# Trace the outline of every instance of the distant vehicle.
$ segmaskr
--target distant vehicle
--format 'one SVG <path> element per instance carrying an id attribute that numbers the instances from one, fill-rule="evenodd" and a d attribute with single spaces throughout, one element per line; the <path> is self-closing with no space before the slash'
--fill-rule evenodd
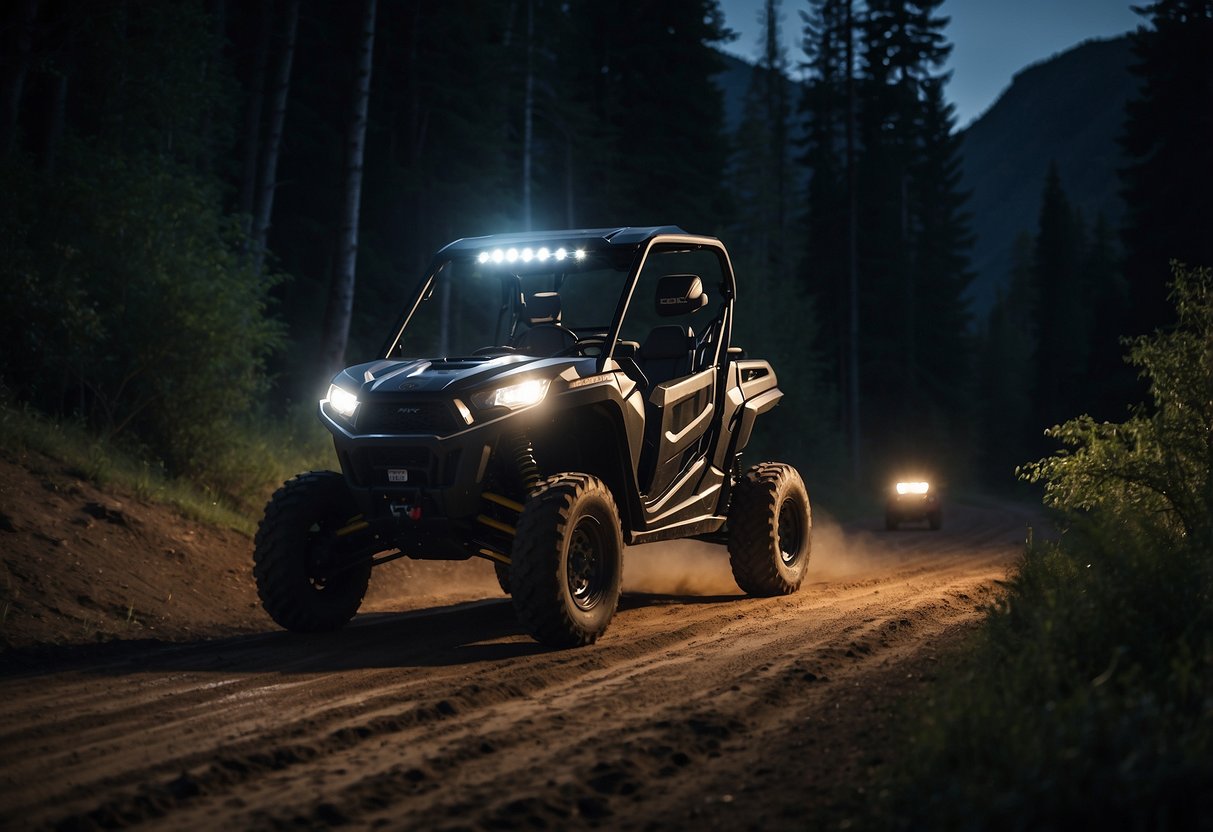
<path id="1" fill-rule="evenodd" d="M 319 418 L 333 436 L 342 472 L 308 472 L 286 482 L 270 500 L 256 536 L 254 574 L 262 603 L 276 623 L 297 632 L 333 630 L 347 623 L 362 603 L 372 567 L 398 557 L 490 560 L 522 623 L 537 640 L 558 647 L 595 642 L 613 617 L 620 593 L 624 545 L 691 537 L 727 545 L 735 580 L 750 595 L 794 593 L 802 584 L 811 549 L 811 506 L 801 477 L 791 465 L 766 461 L 743 472 L 739 461 L 758 417 L 775 407 L 782 395 L 772 366 L 732 344 L 736 281 L 723 243 L 669 226 L 546 232 L 459 239 L 438 251 L 377 359 L 339 372 L 319 406 Z"/>
<path id="2" fill-rule="evenodd" d="M 921 480 L 898 481 L 890 490 L 886 505 L 886 529 L 891 531 L 899 528 L 902 523 L 927 521 L 931 530 L 939 530 L 942 525 L 942 505 L 938 494 L 929 482 Z"/>

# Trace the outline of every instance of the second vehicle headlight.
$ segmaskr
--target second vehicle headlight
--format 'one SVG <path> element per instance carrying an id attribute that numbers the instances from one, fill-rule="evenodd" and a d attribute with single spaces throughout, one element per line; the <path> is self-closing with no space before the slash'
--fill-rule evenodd
<path id="1" fill-rule="evenodd" d="M 489 390 L 481 391 L 472 396 L 473 403 L 479 408 L 486 409 L 497 407 L 505 407 L 512 410 L 537 404 L 544 399 L 550 385 L 550 379 L 532 379 L 514 384 Z"/>

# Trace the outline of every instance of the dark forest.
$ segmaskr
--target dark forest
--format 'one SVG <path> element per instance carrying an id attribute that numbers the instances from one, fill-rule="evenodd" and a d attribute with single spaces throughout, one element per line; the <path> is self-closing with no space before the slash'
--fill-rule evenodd
<path id="1" fill-rule="evenodd" d="M 1209 4 L 1169 0 L 1144 6 L 1134 44 L 1139 91 L 1125 113 L 1119 186 L 1128 207 L 1121 228 L 1071 208 L 1056 170 L 1023 171 L 1040 182 L 1039 227 L 1022 238 L 992 311 L 977 315 L 968 304 L 970 219 L 960 180 L 960 145 L 943 66 L 950 49 L 939 2 L 817 0 L 765 6 L 766 45 L 757 48 L 742 111 L 730 119 L 718 81 L 725 62 L 717 48 L 733 37 L 712 0 L 659 3 L 585 2 L 302 3 L 297 0 L 78 3 L 22 0 L 4 9 L 0 262 L 7 301 L 0 313 L 0 376 L 6 401 L 68 419 L 227 494 L 249 472 L 220 470 L 216 460 L 246 454 L 251 433 L 288 435 L 279 425 L 308 409 L 336 366 L 372 357 L 432 251 L 456 237 L 541 228 L 673 224 L 726 241 L 738 272 L 741 340 L 753 353 L 770 356 L 789 394 L 768 437 L 819 480 L 877 482 L 896 465 L 924 465 L 957 482 L 1011 488 L 1015 466 L 1053 448 L 1043 429 L 1081 412 L 1115 420 L 1144 393 L 1118 339 L 1169 324 L 1169 261 L 1211 264 L 1213 155 L 1210 95 Z M 803 29 L 803 51 L 786 55 L 775 30 L 784 16 Z"/>

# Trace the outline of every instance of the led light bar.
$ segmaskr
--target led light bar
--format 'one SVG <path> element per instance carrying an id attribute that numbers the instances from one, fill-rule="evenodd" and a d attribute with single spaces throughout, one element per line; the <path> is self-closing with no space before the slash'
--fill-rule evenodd
<path id="1" fill-rule="evenodd" d="M 926 494 L 930 485 L 926 482 L 897 482 L 896 487 L 897 493 L 902 495 L 907 494 Z"/>
<path id="2" fill-rule="evenodd" d="M 553 251 L 546 247 L 535 249 L 527 247 L 521 249 L 513 248 L 504 249 L 500 248 L 482 251 L 476 256 L 476 261 L 481 264 L 515 263 L 520 261 L 525 263 L 554 261 L 564 261 L 570 257 L 569 251 L 563 247 L 558 248 Z M 585 249 L 575 249 L 571 254 L 576 261 L 584 261 L 587 255 Z"/>

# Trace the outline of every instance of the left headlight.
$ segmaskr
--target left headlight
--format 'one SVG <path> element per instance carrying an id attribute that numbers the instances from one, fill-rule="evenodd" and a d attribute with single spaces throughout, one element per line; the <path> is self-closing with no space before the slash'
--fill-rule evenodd
<path id="1" fill-rule="evenodd" d="M 336 385 L 331 385 L 328 392 L 327 401 L 335 413 L 347 419 L 351 418 L 357 410 L 359 402 L 356 395 Z"/>
<path id="2" fill-rule="evenodd" d="M 485 409 L 497 407 L 505 407 L 512 410 L 537 404 L 543 400 L 550 385 L 550 379 L 531 379 L 516 384 L 478 392 L 472 395 L 472 401 L 478 408 Z"/>

